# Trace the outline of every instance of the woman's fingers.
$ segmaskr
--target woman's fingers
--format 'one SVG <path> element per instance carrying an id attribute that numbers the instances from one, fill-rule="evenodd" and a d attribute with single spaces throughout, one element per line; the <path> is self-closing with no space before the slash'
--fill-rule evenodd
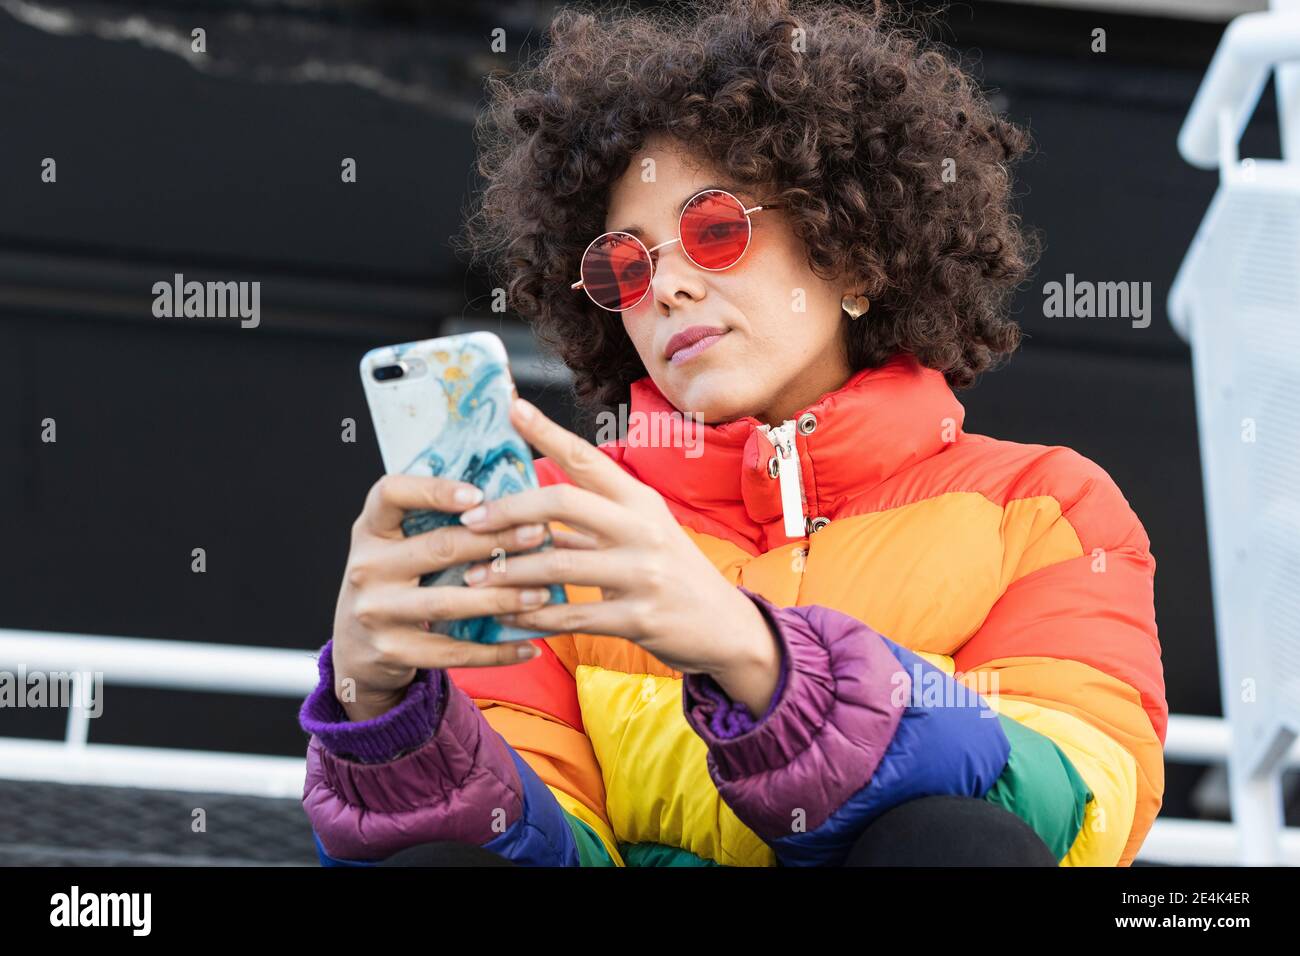
<path id="1" fill-rule="evenodd" d="M 411 536 L 386 547 L 391 549 L 393 576 L 399 579 L 411 579 L 461 563 L 484 560 L 498 555 L 526 550 L 539 546 L 544 540 L 545 528 L 540 522 L 484 533 L 477 533 L 468 527 L 453 525 Z"/>
<path id="2" fill-rule="evenodd" d="M 638 617 L 627 601 L 613 600 L 547 605 L 535 610 L 505 614 L 497 617 L 503 624 L 552 633 L 578 633 L 617 636 L 634 639 L 640 634 Z"/>
<path id="3" fill-rule="evenodd" d="M 433 586 L 423 587 L 395 586 L 383 589 L 358 605 L 357 616 L 366 620 L 380 630 L 387 624 L 416 625 L 428 622 L 434 631 L 438 631 L 439 623 L 530 609 L 543 605 L 550 597 L 546 588 L 520 588 L 501 586 L 494 581 L 488 587 Z"/>
<path id="4" fill-rule="evenodd" d="M 554 546 L 562 548 L 584 549 L 593 549 L 599 547 L 599 543 L 595 537 L 573 530 L 556 528 L 552 530 L 552 541 Z"/>
<path id="5" fill-rule="evenodd" d="M 483 587 L 533 588 L 559 584 L 600 587 L 622 591 L 635 586 L 637 573 L 617 550 L 552 548 L 542 551 L 510 556 L 503 560 L 470 566 L 464 577 L 471 590 Z"/>
<path id="6" fill-rule="evenodd" d="M 406 512 L 413 510 L 431 510 L 456 514 L 470 508 L 482 500 L 483 492 L 472 484 L 434 477 L 393 474 L 382 477 L 371 488 L 358 523 L 374 535 L 389 535 L 400 532 L 400 524 Z"/>
<path id="7" fill-rule="evenodd" d="M 557 521 L 600 540 L 623 542 L 636 535 L 639 523 L 636 512 L 600 494 L 569 484 L 558 484 L 521 492 L 487 502 L 460 515 L 461 523 L 477 533 L 484 533 L 513 526 Z"/>
<path id="8" fill-rule="evenodd" d="M 610 458 L 589 442 L 552 421 L 531 403 L 518 398 L 511 404 L 510 417 L 512 423 L 524 439 L 557 464 L 576 485 L 617 501 L 625 501 L 635 496 L 642 484 L 627 473 Z"/>
<path id="9" fill-rule="evenodd" d="M 389 630 L 380 638 L 386 658 L 401 662 L 404 666 L 424 669 L 498 666 L 519 663 L 533 656 L 529 651 L 537 649 L 532 641 L 518 641 L 489 644 L 454 639 L 447 635 L 410 628 Z"/>

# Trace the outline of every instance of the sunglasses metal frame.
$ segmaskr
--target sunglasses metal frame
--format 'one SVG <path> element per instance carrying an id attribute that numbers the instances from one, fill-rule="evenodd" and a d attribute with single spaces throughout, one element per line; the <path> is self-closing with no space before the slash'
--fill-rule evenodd
<path id="1" fill-rule="evenodd" d="M 750 216 L 767 207 L 761 204 L 747 209 L 741 200 L 729 191 L 714 188 L 702 190 L 688 199 L 679 214 L 677 228 L 677 236 L 648 249 L 641 240 L 632 234 L 616 230 L 605 232 L 594 238 L 587 246 L 580 261 L 585 261 L 587 253 L 600 240 L 613 235 L 626 236 L 642 247 L 650 264 L 650 276 L 645 290 L 636 302 L 621 309 L 614 309 L 595 301 L 584 285 L 585 280 L 581 279 L 571 285 L 571 290 L 583 289 L 591 303 L 606 311 L 619 312 L 634 308 L 642 302 L 649 293 L 656 271 L 654 253 L 663 248 L 681 240 L 681 224 L 686 212 L 697 199 L 707 194 L 718 193 L 726 196 L 735 201 L 745 217 L 747 228 L 745 246 L 735 261 L 726 266 L 715 268 L 706 267 L 695 261 L 683 245 L 683 253 L 690 262 L 698 268 L 708 271 L 719 272 L 734 267 L 745 255 L 752 239 L 752 222 Z"/>

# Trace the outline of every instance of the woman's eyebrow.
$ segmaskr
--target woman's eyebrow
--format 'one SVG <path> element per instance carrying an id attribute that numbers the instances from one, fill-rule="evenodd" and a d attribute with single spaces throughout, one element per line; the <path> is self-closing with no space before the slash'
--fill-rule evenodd
<path id="1" fill-rule="evenodd" d="M 745 188 L 734 184 L 726 184 L 716 183 L 703 186 L 694 190 L 682 200 L 677 209 L 679 217 L 682 210 L 690 199 L 702 192 L 713 190 L 721 190 L 730 192 L 738 195 Z M 639 239 L 644 238 L 645 229 L 637 224 L 623 228 L 616 228 L 608 231 L 622 232 L 633 235 Z"/>

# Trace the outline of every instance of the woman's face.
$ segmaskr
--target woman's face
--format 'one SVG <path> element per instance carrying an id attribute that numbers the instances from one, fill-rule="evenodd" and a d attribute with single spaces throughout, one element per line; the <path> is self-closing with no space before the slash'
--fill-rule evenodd
<path id="1" fill-rule="evenodd" d="M 851 281 L 832 282 L 817 278 L 808 266 L 802 242 L 793 234 L 781 209 L 765 209 L 751 215 L 752 241 L 740 262 L 725 271 L 707 271 L 691 263 L 678 242 L 659 250 L 651 290 L 638 305 L 621 313 L 623 324 L 653 381 L 679 411 L 699 414 L 711 424 L 749 415 L 775 425 L 844 383 L 851 373 L 845 349 L 841 297 L 852 290 Z M 633 232 L 648 248 L 677 237 L 678 216 L 686 200 L 710 187 L 729 189 L 750 209 L 765 197 L 734 186 L 694 163 L 675 141 L 663 136 L 650 140 L 611 189 L 605 229 Z M 702 329 L 713 333 L 685 350 L 672 340 L 681 332 Z"/>

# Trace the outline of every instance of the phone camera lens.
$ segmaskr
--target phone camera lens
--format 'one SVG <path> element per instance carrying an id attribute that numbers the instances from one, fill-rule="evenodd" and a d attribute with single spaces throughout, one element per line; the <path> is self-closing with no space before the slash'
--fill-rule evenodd
<path id="1" fill-rule="evenodd" d="M 403 377 L 405 373 L 404 367 L 400 364 L 381 366 L 373 370 L 373 376 L 376 381 L 387 381 Z"/>

